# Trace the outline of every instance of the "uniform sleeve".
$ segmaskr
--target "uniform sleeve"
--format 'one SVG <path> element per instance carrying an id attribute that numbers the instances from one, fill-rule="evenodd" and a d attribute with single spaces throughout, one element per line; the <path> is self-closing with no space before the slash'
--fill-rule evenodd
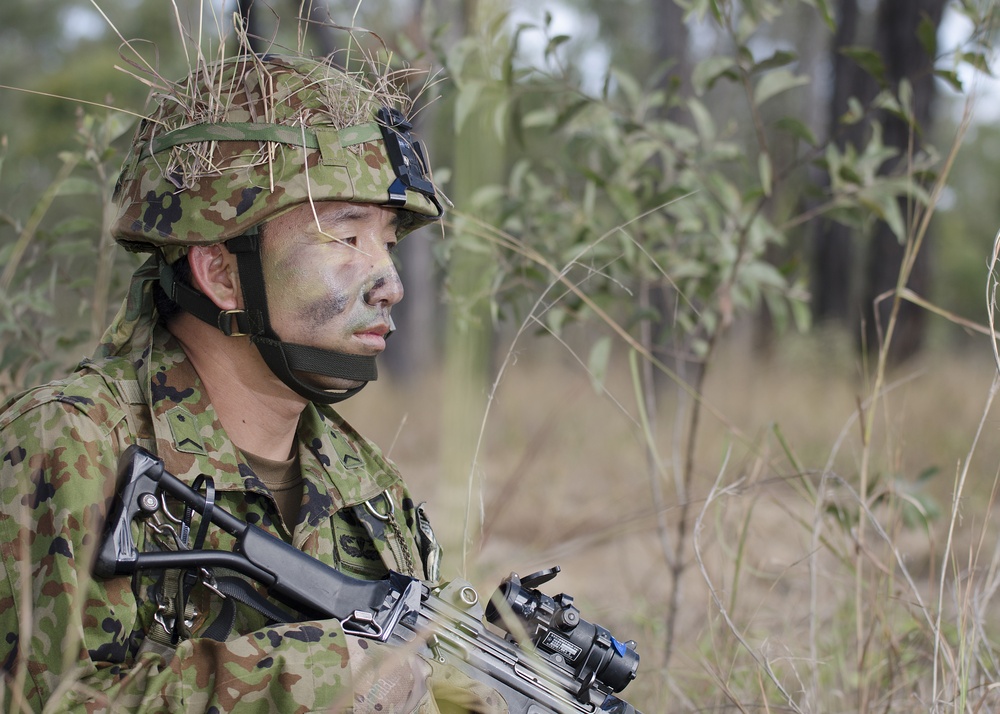
<path id="1" fill-rule="evenodd" d="M 90 564 L 114 490 L 117 459 L 126 438 L 122 425 L 112 426 L 66 402 L 49 401 L 0 422 L 0 634 L 0 666 L 4 671 L 12 710 L 101 712 L 119 708 L 131 712 L 230 712 L 235 708 L 283 712 L 342 711 L 350 706 L 352 683 L 345 635 L 337 621 L 299 623 L 263 628 L 222 643 L 200 637 L 183 642 L 170 657 L 151 652 L 138 654 L 138 607 L 129 577 L 98 581 L 90 576 Z"/>

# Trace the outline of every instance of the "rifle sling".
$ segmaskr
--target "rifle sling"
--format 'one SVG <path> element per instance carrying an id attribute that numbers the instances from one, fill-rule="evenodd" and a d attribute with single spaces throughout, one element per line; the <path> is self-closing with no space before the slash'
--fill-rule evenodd
<path id="1" fill-rule="evenodd" d="M 265 598 L 246 581 L 236 576 L 216 578 L 215 587 L 226 597 L 223 601 L 222 610 L 213 623 L 204 631 L 203 636 L 220 642 L 227 640 L 235 622 L 235 615 L 236 611 L 234 602 L 240 602 L 254 609 L 266 617 L 271 624 L 293 622 L 298 619 L 284 611 Z"/>

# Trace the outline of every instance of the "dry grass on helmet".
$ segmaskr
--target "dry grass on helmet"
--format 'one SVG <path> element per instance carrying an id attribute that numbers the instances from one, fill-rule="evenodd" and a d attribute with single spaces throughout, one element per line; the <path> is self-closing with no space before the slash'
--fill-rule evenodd
<path id="1" fill-rule="evenodd" d="M 327 57 L 316 58 L 303 51 L 307 28 L 317 21 L 299 18 L 298 47 L 294 49 L 278 45 L 275 38 L 251 38 L 243 26 L 239 15 L 235 13 L 232 31 L 225 31 L 220 17 L 212 10 L 219 38 L 216 51 L 201 49 L 207 45 L 199 24 L 198 35 L 192 37 L 182 22 L 176 5 L 173 1 L 177 25 L 190 71 L 179 81 L 168 80 L 138 50 L 144 44 L 122 38 L 121 57 L 128 67 L 117 67 L 151 88 L 148 105 L 158 107 L 148 119 L 151 139 L 182 127 L 231 121 L 234 114 L 247 113 L 245 121 L 300 127 L 320 125 L 341 129 L 371 121 L 376 110 L 383 106 L 395 107 L 409 116 L 417 98 L 430 86 L 425 70 L 412 68 L 392 69 L 392 56 L 383 41 L 373 32 L 329 22 L 321 24 L 346 34 L 349 46 Z M 255 154 L 241 153 L 237 162 L 219 150 L 218 142 L 187 143 L 172 147 L 165 165 L 161 166 L 164 176 L 174 177 L 178 189 L 191 188 L 201 179 L 234 169 L 251 168 L 274 162 L 284 147 L 278 143 L 261 141 Z M 305 80 L 292 95 L 276 94 L 275 66 L 253 52 L 251 40 L 264 39 L 267 48 L 263 55 L 274 53 L 296 64 L 299 70 L 306 66 Z M 247 84 L 261 88 L 257 97 L 247 97 Z M 229 54 L 226 48 L 234 37 L 237 50 Z M 298 93 L 310 95 L 308 101 L 295 101 Z M 417 88 L 413 98 L 406 92 L 411 85 Z M 374 39 L 372 48 L 365 48 L 365 39 Z"/>

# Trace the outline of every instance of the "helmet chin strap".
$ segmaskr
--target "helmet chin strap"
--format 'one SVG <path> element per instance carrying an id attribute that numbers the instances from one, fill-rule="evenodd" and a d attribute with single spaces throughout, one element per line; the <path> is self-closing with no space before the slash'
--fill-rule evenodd
<path id="1" fill-rule="evenodd" d="M 160 285 L 171 299 L 184 309 L 205 322 L 215 326 L 228 336 L 247 335 L 256 346 L 269 369 L 287 386 L 308 400 L 324 404 L 333 404 L 353 396 L 369 382 L 377 379 L 377 369 L 374 356 L 356 355 L 281 341 L 270 324 L 260 251 L 260 240 L 257 229 L 248 233 L 225 242 L 227 249 L 236 255 L 244 302 L 244 310 L 221 310 L 201 292 L 175 281 L 172 268 L 162 260 L 160 271 Z M 313 386 L 297 375 L 303 372 L 363 383 L 357 387 L 340 390 L 329 390 Z"/>

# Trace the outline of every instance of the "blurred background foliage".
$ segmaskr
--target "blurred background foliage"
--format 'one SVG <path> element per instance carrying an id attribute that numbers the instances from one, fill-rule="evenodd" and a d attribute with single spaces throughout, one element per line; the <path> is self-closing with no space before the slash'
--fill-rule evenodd
<path id="1" fill-rule="evenodd" d="M 408 299 L 399 307 L 401 331 L 385 361 L 399 380 L 424 373 L 440 359 L 449 378 L 444 393 L 445 480 L 462 492 L 482 433 L 479 424 L 509 336 L 542 331 L 564 340 L 566 327 L 580 325 L 573 347 L 599 387 L 611 361 L 634 351 L 642 413 L 655 429 L 661 385 L 674 382 L 690 395 L 699 395 L 722 336 L 748 333 L 762 355 L 789 329 L 829 331 L 874 365 L 890 321 L 894 331 L 886 363 L 900 365 L 927 348 L 964 347 L 971 324 L 983 322 L 983 263 L 1000 210 L 993 196 L 995 84 L 989 84 L 997 8 L 985 0 L 554 0 L 542 4 L 511 0 L 216 1 L 48 0 L 37 3 L 7 3 L 0 11 L 3 161 L 0 171 L 0 387 L 8 391 L 55 375 L 87 353 L 117 304 L 134 259 L 110 245 L 101 211 L 128 140 L 128 126 L 142 109 L 145 87 L 125 72 L 135 60 L 125 38 L 167 78 L 185 74 L 183 34 L 211 57 L 240 16 L 260 49 L 296 48 L 358 60 L 361 46 L 381 65 L 424 68 L 427 80 L 413 82 L 419 128 L 429 143 L 438 183 L 454 202 L 442 241 L 429 229 L 400 246 Z M 691 480 L 701 401 L 685 404 L 686 442 L 680 484 Z M 928 320 L 927 304 L 953 319 Z"/>
<path id="2" fill-rule="evenodd" d="M 74 321 L 98 298 L 80 293 L 96 273 L 83 267 L 97 256 L 84 246 L 97 238 L 83 211 L 104 188 L 86 181 L 112 180 L 131 118 L 57 97 L 67 97 L 141 112 L 146 88 L 121 71 L 120 38 L 142 38 L 141 48 L 166 77 L 184 73 L 176 18 L 189 28 L 231 25 L 233 13 L 244 12 L 262 44 L 297 45 L 300 17 L 310 15 L 308 51 L 344 50 L 347 35 L 321 26 L 323 20 L 372 30 L 394 54 L 390 61 L 429 68 L 440 81 L 421 96 L 423 123 L 443 188 L 457 199 L 455 241 L 436 247 L 444 265 L 462 255 L 464 214 L 484 217 L 561 267 L 582 249 L 590 294 L 631 328 L 651 320 L 647 347 L 703 359 L 716 325 L 751 320 L 767 341 L 772 326 L 831 324 L 873 350 L 871 299 L 894 285 L 901 253 L 879 259 L 880 224 L 901 247 L 957 134 L 968 89 L 981 82 L 991 48 L 990 4 L 981 2 L 729 1 L 569 0 L 538 4 L 507 0 L 365 0 L 361 2 L 144 2 L 140 0 L 42 0 L 0 7 L 0 84 L 25 90 L 4 89 L 1 132 L 5 139 L 0 187 L 3 263 L 19 240 L 28 252 L 4 289 L 3 368 L 19 373 L 34 355 L 47 365 L 13 381 L 27 384 L 53 369 L 58 356 L 27 315 L 47 302 L 49 310 Z M 981 322 L 984 312 L 977 280 L 1000 210 L 992 197 L 996 157 L 995 96 L 988 92 L 976 105 L 912 280 L 917 293 L 948 311 Z M 459 293 L 480 298 L 453 302 L 455 320 L 489 331 L 500 313 L 522 316 L 536 265 L 508 249 L 499 268 L 446 271 Z M 408 309 L 419 319 L 412 360 L 393 364 L 400 375 L 417 373 L 434 359 L 443 323 L 430 314 L 443 273 L 416 259 Z M 931 345 L 962 343 L 962 328 L 921 319 L 906 331 L 901 360 Z M 78 164 L 62 181 L 30 239 L 22 234 L 31 217 L 74 153 Z M 545 315 L 549 330 L 580 314 L 579 298 L 568 297 Z M 893 27 L 911 27 L 910 41 L 889 51 L 880 36 Z M 471 238 L 483 256 L 497 247 L 481 236 Z M 15 293 L 34 294 L 34 302 L 16 307 Z M 14 349 L 29 324 L 37 334 Z M 110 285 L 112 309 L 123 285 Z M 56 299 L 54 287 L 79 291 Z"/>

